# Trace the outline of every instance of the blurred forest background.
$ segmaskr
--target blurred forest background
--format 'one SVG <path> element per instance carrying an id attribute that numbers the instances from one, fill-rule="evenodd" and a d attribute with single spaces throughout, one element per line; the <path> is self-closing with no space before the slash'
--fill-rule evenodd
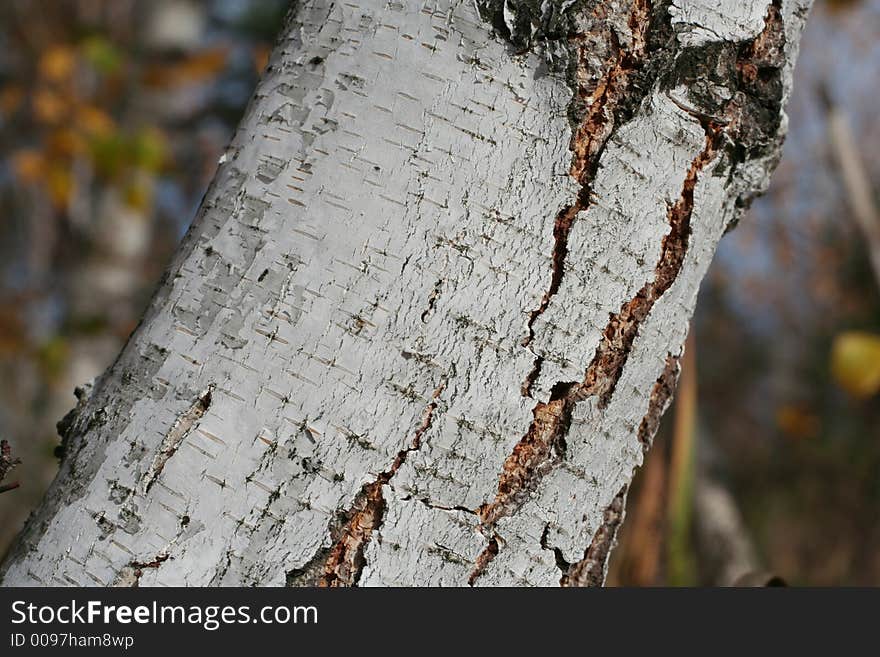
<path id="1" fill-rule="evenodd" d="M 789 110 L 791 132 L 770 190 L 722 243 L 702 290 L 676 402 L 665 418 L 647 464 L 637 475 L 609 581 L 611 585 L 726 584 L 736 570 L 768 571 L 795 585 L 880 584 L 880 221 L 875 190 L 880 189 L 880 38 L 880 0 L 817 0 L 802 43 Z M 73 389 L 99 374 L 113 359 L 134 327 L 177 243 L 187 227 L 265 63 L 288 2 L 282 0 L 2 0 L 0 12 L 0 432 L 23 462 L 11 475 L 22 487 L 0 495 L 0 555 L 4 552 L 57 470 L 55 424 L 75 403 Z"/>

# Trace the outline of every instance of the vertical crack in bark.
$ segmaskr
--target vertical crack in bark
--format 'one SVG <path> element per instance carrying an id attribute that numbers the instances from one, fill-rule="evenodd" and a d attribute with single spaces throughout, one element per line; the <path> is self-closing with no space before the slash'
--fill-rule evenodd
<path id="1" fill-rule="evenodd" d="M 522 505 L 543 476 L 564 459 L 566 450 L 565 435 L 570 422 L 573 405 L 561 399 L 539 404 L 533 409 L 534 419 L 525 437 L 519 441 L 504 463 L 495 499 L 492 503 L 482 505 L 476 511 L 479 518 L 481 531 L 489 536 L 489 542 L 476 561 L 468 582 L 472 585 L 498 553 L 500 548 L 500 537 L 494 530 L 494 524 L 501 517 L 508 514 L 512 507 Z"/>
<path id="2" fill-rule="evenodd" d="M 185 412 L 180 415 L 163 438 L 151 464 L 141 481 L 141 491 L 143 495 L 147 494 L 162 472 L 169 459 L 174 455 L 185 439 L 205 414 L 211 405 L 214 386 L 212 383 Z"/>
<path id="3" fill-rule="evenodd" d="M 574 102 L 586 103 L 586 109 L 571 139 L 572 162 L 569 174 L 582 186 L 574 203 L 562 209 L 554 220 L 551 282 L 537 308 L 530 313 L 527 325 L 528 333 L 522 344 L 528 348 L 534 338 L 534 325 L 539 316 L 545 312 L 560 286 L 564 274 L 570 232 L 579 212 L 589 208 L 591 188 L 604 149 L 614 131 L 616 113 L 629 89 L 633 75 L 641 69 L 646 55 L 652 5 L 650 0 L 633 0 L 628 22 L 631 33 L 631 45 L 627 48 L 622 47 L 613 29 L 609 31 L 611 56 L 608 68 L 591 91 L 578 75 L 579 82 Z M 477 559 L 469 580 L 472 585 L 499 551 L 499 537 L 493 528 L 499 518 L 512 512 L 521 505 L 543 476 L 565 457 L 565 440 L 580 385 L 562 382 L 553 387 L 550 402 L 540 402 L 533 408 L 533 420 L 527 432 L 504 462 L 494 500 L 478 509 L 481 531 L 489 537 L 489 543 Z M 523 397 L 531 397 L 532 386 L 539 377 L 544 358 L 536 354 L 533 366 L 520 387 Z M 570 40 L 576 42 L 578 70 L 586 69 L 589 51 L 577 34 Z M 646 87 L 638 92 L 643 95 L 648 92 Z"/>
<path id="4" fill-rule="evenodd" d="M 478 556 L 475 562 L 474 567 L 468 578 L 468 585 L 473 586 L 478 578 L 482 575 L 489 563 L 493 560 L 500 550 L 500 537 L 496 534 L 489 537 L 487 547 Z"/>
<path id="5" fill-rule="evenodd" d="M 582 186 L 574 203 L 561 211 L 554 220 L 551 282 L 537 308 L 530 313 L 527 325 L 528 333 L 522 344 L 528 348 L 534 338 L 534 323 L 547 309 L 553 296 L 557 293 L 564 275 L 570 231 L 579 213 L 590 207 L 591 185 L 595 178 L 601 156 L 616 127 L 616 115 L 631 86 L 634 75 L 642 68 L 647 52 L 652 6 L 651 0 L 634 0 L 627 20 L 632 35 L 629 47 L 622 47 L 613 29 L 609 32 L 611 55 L 609 67 L 591 91 L 579 78 L 575 101 L 579 103 L 586 101 L 586 110 L 572 136 L 570 147 L 573 156 L 570 174 Z M 515 511 L 535 488 L 542 477 L 565 457 L 566 438 L 574 405 L 584 391 L 584 384 L 559 382 L 552 388 L 550 401 L 538 403 L 533 410 L 533 420 L 527 432 L 504 462 L 494 500 L 478 509 L 482 533 L 489 535 L 489 543 L 477 559 L 468 583 L 473 584 L 499 551 L 499 537 L 493 528 L 498 519 Z M 532 387 L 539 376 L 545 358 L 536 354 L 533 366 L 520 387 L 523 397 L 531 397 Z M 587 69 L 588 46 L 577 44 L 578 69 Z M 645 96 L 649 88 L 646 84 L 638 93 Z M 582 41 L 578 35 L 572 35 L 572 42 Z M 597 368 L 590 366 L 587 377 Z"/>
<path id="6" fill-rule="evenodd" d="M 647 50 L 648 32 L 650 28 L 652 4 L 651 0 L 634 0 L 628 20 L 632 42 L 629 48 L 621 48 L 613 28 L 609 34 L 616 61 L 592 92 L 593 101 L 590 105 L 584 118 L 573 135 L 570 147 L 574 156 L 570 174 L 586 187 L 592 180 L 598 167 L 599 158 L 615 127 L 615 113 L 629 88 L 633 73 L 642 68 Z M 580 201 L 587 206 L 586 190 L 582 190 Z M 579 49 L 579 59 L 586 61 L 588 54 Z M 583 89 L 579 89 L 579 94 L 583 94 Z"/>
<path id="7" fill-rule="evenodd" d="M 604 512 L 602 523 L 594 535 L 590 545 L 587 549 L 582 560 L 570 565 L 564 573 L 560 580 L 560 586 L 567 587 L 581 587 L 585 586 L 596 587 L 603 585 L 607 574 L 608 557 L 616 542 L 617 533 L 625 515 L 626 496 L 628 487 L 624 486 Z"/>
<path id="8" fill-rule="evenodd" d="M 364 553 L 374 531 L 380 527 L 384 516 L 386 505 L 382 492 L 382 487 L 390 482 L 394 475 L 405 462 L 410 452 L 420 449 L 424 433 L 430 428 L 439 399 L 447 381 L 445 377 L 433 392 L 431 400 L 426 407 L 421 424 L 416 430 L 410 446 L 398 452 L 390 468 L 379 474 L 375 480 L 364 485 L 356 497 L 352 506 L 344 515 L 345 519 L 340 531 L 340 536 L 329 550 L 320 575 L 317 581 L 318 586 L 327 587 L 357 586 L 365 563 Z"/>
<path id="9" fill-rule="evenodd" d="M 433 312 L 436 301 L 440 294 L 444 280 L 440 279 L 435 284 L 428 298 L 427 308 L 421 313 L 420 317 L 421 323 L 426 323 L 430 314 Z"/>
<path id="10" fill-rule="evenodd" d="M 549 402 L 539 402 L 533 410 L 533 421 L 527 432 L 504 462 L 494 501 L 480 507 L 481 531 L 494 535 L 494 525 L 501 517 L 515 513 L 546 473 L 564 458 L 565 444 L 574 406 L 589 397 L 598 397 L 600 409 L 607 406 L 622 372 L 641 322 L 646 318 L 655 303 L 671 286 L 680 272 L 688 246 L 695 187 L 700 173 L 716 156 L 724 133 L 720 125 L 706 119 L 703 125 L 706 133 L 704 147 L 692 162 L 685 177 L 681 194 L 668 211 L 670 231 L 662 240 L 661 256 L 655 269 L 655 278 L 641 288 L 634 298 L 625 303 L 619 312 L 612 315 L 582 382 L 559 382 L 552 389 Z M 487 566 L 491 559 L 481 559 L 477 560 Z"/>
<path id="11" fill-rule="evenodd" d="M 667 353 L 666 363 L 663 371 L 653 386 L 649 400 L 648 410 L 640 423 L 637 433 L 638 439 L 645 453 L 650 449 L 661 419 L 675 391 L 680 370 L 679 365 L 679 357 Z"/>
<path id="12" fill-rule="evenodd" d="M 585 115 L 574 133 L 569 147 L 573 154 L 570 175 L 582 185 L 575 202 L 560 211 L 554 221 L 553 234 L 554 242 L 551 259 L 551 281 L 537 308 L 531 311 L 527 324 L 527 335 L 521 344 L 528 349 L 534 338 L 534 324 L 549 306 L 551 299 L 558 291 L 564 274 L 570 231 L 579 213 L 590 206 L 590 187 L 595 177 L 601 155 L 615 128 L 615 115 L 621 100 L 629 89 L 632 76 L 641 68 L 647 49 L 647 34 L 650 24 L 651 0 L 634 0 L 628 22 L 632 36 L 632 43 L 629 48 L 622 48 L 613 30 L 609 32 L 610 45 L 613 53 L 609 68 L 591 92 L 581 82 L 576 92 L 576 101 L 587 99 L 588 106 Z M 540 373 L 545 357 L 536 354 L 534 362 L 521 387 L 521 396 L 530 397 L 532 388 Z M 589 54 L 582 45 L 578 50 L 579 68 L 583 68 Z M 578 34 L 570 38 L 577 42 Z"/>
<path id="13" fill-rule="evenodd" d="M 567 574 L 571 566 L 571 564 L 566 560 L 562 551 L 560 548 L 549 545 L 549 539 L 550 523 L 546 524 L 540 540 L 541 549 L 553 552 L 557 568 L 563 573 L 563 576 Z"/>
<path id="14" fill-rule="evenodd" d="M 565 436 L 571 420 L 572 405 L 567 398 L 553 400 L 547 403 L 539 403 L 533 410 L 533 421 L 527 433 L 516 445 L 503 464 L 496 495 L 494 501 L 482 506 L 477 510 L 483 526 L 493 526 L 498 519 L 523 503 L 542 477 L 555 465 L 563 459 L 566 451 Z"/>
<path id="15" fill-rule="evenodd" d="M 553 551 L 556 564 L 562 574 L 560 586 L 603 586 L 607 571 L 607 559 L 616 539 L 616 535 L 625 513 L 626 492 L 629 486 L 625 486 L 604 512 L 602 524 L 596 532 L 582 560 L 573 564 L 568 562 L 560 549 L 549 545 L 548 540 L 550 525 L 546 525 L 540 541 L 541 549 Z M 648 409 L 639 426 L 637 435 L 645 454 L 649 450 L 663 414 L 671 400 L 675 389 L 680 371 L 679 362 L 680 356 L 667 354 L 664 370 L 654 384 L 649 401 Z"/>
<path id="16" fill-rule="evenodd" d="M 646 286 L 610 320 L 583 384 L 569 388 L 577 401 L 591 395 L 599 395 L 600 407 L 607 405 L 624 366 L 639 326 L 655 302 L 672 284 L 680 271 L 687 248 L 696 182 L 700 172 L 709 164 L 720 149 L 725 136 L 731 140 L 738 158 L 748 143 L 759 154 L 779 139 L 778 131 L 781 102 L 780 72 L 784 62 L 785 37 L 780 0 L 772 0 L 767 10 L 764 27 L 758 35 L 740 46 L 735 61 L 737 92 L 721 108 L 721 118 L 715 118 L 699 112 L 682 108 L 699 121 L 706 134 L 706 145 L 688 170 L 681 196 L 669 211 L 671 230 L 665 238 L 654 281 Z M 624 516 L 626 490 L 625 486 L 604 513 L 603 521 L 581 561 L 571 566 L 560 582 L 562 586 L 601 586 L 604 582 L 609 554 Z M 645 451 L 649 449 L 663 413 L 671 400 L 679 373 L 678 357 L 667 354 L 665 367 L 652 389 L 647 412 L 639 426 L 637 436 Z"/>
<path id="17" fill-rule="evenodd" d="M 385 503 L 381 487 L 389 482 L 394 473 L 391 469 L 380 474 L 375 481 L 365 484 L 356 497 L 353 505 L 346 514 L 347 520 L 342 528 L 341 536 L 331 548 L 324 565 L 322 574 L 318 581 L 318 586 L 329 587 L 356 586 L 365 563 L 364 552 L 372 536 L 372 532 L 381 525 L 385 509 Z"/>
<path id="18" fill-rule="evenodd" d="M 470 580 L 476 579 L 498 552 L 498 534 L 494 529 L 499 518 L 515 513 L 538 483 L 562 455 L 575 404 L 590 397 L 597 397 L 600 410 L 608 406 L 628 358 L 638 330 L 658 299 L 670 288 L 680 273 L 689 244 L 695 188 L 700 175 L 720 151 L 725 138 L 729 137 L 740 157 L 745 144 L 751 143 L 758 152 L 777 140 L 781 67 L 784 61 L 784 29 L 779 0 L 771 0 L 762 32 L 739 47 L 735 59 L 737 92 L 721 106 L 719 119 L 695 110 L 686 111 L 699 122 L 705 133 L 705 145 L 687 170 L 680 196 L 668 210 L 669 231 L 663 239 L 654 277 L 610 319 L 582 382 L 557 382 L 551 390 L 550 399 L 534 406 L 532 425 L 504 462 L 494 501 L 478 508 L 482 532 L 495 542 L 477 560 L 477 569 Z M 618 62 L 597 86 L 593 102 L 572 141 L 574 157 L 571 173 L 583 184 L 576 208 L 587 209 L 590 184 L 603 149 L 613 131 L 613 110 L 625 94 L 629 72 L 637 69 L 640 63 L 633 53 L 645 53 L 650 7 L 648 1 L 635 0 L 629 23 L 633 33 L 633 48 L 628 54 L 618 50 Z M 624 489 L 606 510 L 604 522 L 583 560 L 571 568 L 563 582 L 603 582 L 604 564 L 623 514 Z M 652 390 L 649 410 L 639 428 L 638 437 L 646 450 L 672 393 L 678 366 L 669 356 L 665 369 Z M 529 393 L 542 361 L 538 358 L 523 387 L 524 394 Z M 556 252 L 567 255 L 567 240 L 572 220 L 563 222 L 561 247 Z M 528 344 L 533 336 L 532 324 L 549 303 L 550 294 L 530 319 Z M 564 257 L 554 264 L 554 279 L 563 277 Z M 555 293 L 558 281 L 549 288 Z"/>
<path id="19" fill-rule="evenodd" d="M 582 208 L 580 203 L 564 208 L 556 217 L 553 230 L 554 244 L 551 261 L 552 265 L 551 282 L 538 307 L 530 313 L 527 325 L 528 334 L 521 344 L 525 347 L 529 347 L 534 337 L 534 324 L 537 319 L 548 307 L 551 299 L 557 292 L 562 280 L 566 258 L 568 251 L 567 243 L 571 227 L 578 213 Z M 539 375 L 543 361 L 543 356 L 536 355 L 533 367 L 522 384 L 522 396 L 531 398 L 531 388 Z"/>
<path id="20" fill-rule="evenodd" d="M 688 247 L 694 201 L 694 190 L 700 174 L 713 160 L 719 149 L 724 133 L 720 124 L 707 120 L 703 124 L 705 132 L 705 144 L 703 149 L 692 162 L 685 177 L 681 194 L 668 211 L 670 230 L 662 241 L 661 256 L 655 269 L 655 278 L 643 286 L 632 299 L 625 303 L 617 314 L 611 316 L 582 383 L 563 384 L 567 389 L 565 395 L 575 403 L 594 396 L 599 398 L 600 409 L 609 403 L 628 357 L 639 327 L 650 312 L 656 302 L 672 285 L 680 273 Z"/>

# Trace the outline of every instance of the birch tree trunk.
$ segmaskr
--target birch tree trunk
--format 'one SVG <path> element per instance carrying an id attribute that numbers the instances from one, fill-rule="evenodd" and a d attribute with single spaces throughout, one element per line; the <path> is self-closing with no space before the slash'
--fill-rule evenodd
<path id="1" fill-rule="evenodd" d="M 674 387 L 681 350 L 698 288 L 719 239 L 763 187 L 779 155 L 792 67 L 809 0 L 556 0 L 448 0 L 335 2 L 304 0 L 292 8 L 275 53 L 193 224 L 142 322 L 116 361 L 60 425 L 66 452 L 59 475 L 3 566 L 4 585 L 601 585 L 633 470 L 640 464 Z"/>

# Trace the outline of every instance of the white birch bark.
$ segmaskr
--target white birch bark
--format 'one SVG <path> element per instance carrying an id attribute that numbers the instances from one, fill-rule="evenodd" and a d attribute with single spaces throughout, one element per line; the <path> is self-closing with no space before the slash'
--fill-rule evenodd
<path id="1" fill-rule="evenodd" d="M 784 105 L 808 0 L 515 2 L 303 0 L 295 9 L 198 215 L 143 321 L 117 360 L 62 425 L 67 452 L 58 478 L 3 567 L 4 585 L 544 585 L 601 583 L 633 469 L 639 465 L 670 395 L 699 283 L 722 234 L 767 181 L 785 132 Z"/>

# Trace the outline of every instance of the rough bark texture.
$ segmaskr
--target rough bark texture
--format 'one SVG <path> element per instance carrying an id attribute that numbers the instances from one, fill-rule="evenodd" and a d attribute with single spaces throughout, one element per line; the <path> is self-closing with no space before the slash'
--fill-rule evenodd
<path id="1" fill-rule="evenodd" d="M 601 583 L 631 477 L 669 399 L 698 286 L 720 237 L 767 182 L 785 131 L 784 105 L 808 0 L 746 1 L 465 1 L 336 3 L 314 0 L 296 5 L 258 90 L 177 257 L 142 323 L 116 362 L 63 424 L 66 454 L 60 475 L 4 565 L 3 584 L 233 585 L 545 585 Z"/>

